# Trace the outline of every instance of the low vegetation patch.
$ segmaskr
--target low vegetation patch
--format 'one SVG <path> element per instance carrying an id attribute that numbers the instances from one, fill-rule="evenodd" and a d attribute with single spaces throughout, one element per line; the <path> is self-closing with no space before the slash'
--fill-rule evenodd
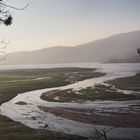
<path id="1" fill-rule="evenodd" d="M 55 102 L 73 102 L 71 101 L 81 102 L 91 100 L 89 101 L 100 100 L 125 100 L 136 99 L 140 99 L 140 96 L 138 95 L 128 95 L 118 91 L 114 88 L 112 86 L 102 85 L 95 85 L 95 87 L 89 87 L 85 89 L 82 89 L 78 91 L 74 91 L 71 89 L 65 90 L 59 91 L 61 90 L 52 91 L 47 93 L 43 93 L 41 97 L 44 100 Z"/>
<path id="2" fill-rule="evenodd" d="M 95 69 L 83 68 L 54 68 L 52 69 L 39 69 L 21 70 L 14 70 L 0 71 L 0 104 L 12 98 L 18 94 L 21 93 L 38 89 L 48 88 L 62 86 L 72 83 L 90 78 L 101 76 L 105 75 L 103 73 L 95 72 Z"/>

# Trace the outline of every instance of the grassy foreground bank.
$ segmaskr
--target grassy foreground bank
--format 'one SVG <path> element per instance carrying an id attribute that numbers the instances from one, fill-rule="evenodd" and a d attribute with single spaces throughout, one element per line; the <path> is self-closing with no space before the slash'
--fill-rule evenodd
<path id="1" fill-rule="evenodd" d="M 13 121 L 5 117 L 0 115 L 0 140 L 80 140 L 85 139 L 85 138 L 77 136 L 65 134 L 64 133 L 54 132 L 42 130 L 37 130 L 29 128 L 20 123 L 16 122 Z"/>

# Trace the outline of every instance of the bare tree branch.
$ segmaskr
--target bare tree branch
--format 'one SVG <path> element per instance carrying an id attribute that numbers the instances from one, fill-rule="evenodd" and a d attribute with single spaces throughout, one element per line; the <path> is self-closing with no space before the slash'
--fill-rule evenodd
<path id="1" fill-rule="evenodd" d="M 22 8 L 18 8 L 4 3 L 0 2 L 0 5 L 4 5 L 3 6 L 11 8 L 17 10 L 22 10 L 26 9 L 29 5 L 29 3 L 28 3 Z"/>
<path id="2" fill-rule="evenodd" d="M 108 129 L 104 128 L 100 129 L 98 129 L 94 127 L 93 128 L 95 132 L 94 132 L 97 139 L 100 139 L 101 137 L 105 139 L 103 140 L 108 140 L 107 135 L 108 133 L 114 129 L 118 128 L 120 126 L 114 126 L 116 127 L 112 127 Z"/>
<path id="3" fill-rule="evenodd" d="M 8 26 L 12 24 L 13 18 L 11 15 L 11 12 L 7 9 L 9 8 L 17 10 L 23 10 L 27 8 L 29 4 L 28 2 L 23 8 L 20 8 L 7 4 L 8 0 L 6 1 L 0 0 L 0 24 L 4 24 L 4 25 Z M 4 40 L 3 39 L 0 43 L 0 60 L 5 60 L 7 57 L 6 49 L 8 44 L 10 43 L 8 42 L 7 42 Z"/>

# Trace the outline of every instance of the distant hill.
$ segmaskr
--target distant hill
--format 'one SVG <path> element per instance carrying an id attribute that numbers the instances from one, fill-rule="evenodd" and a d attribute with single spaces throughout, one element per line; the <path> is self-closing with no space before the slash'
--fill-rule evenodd
<path id="1" fill-rule="evenodd" d="M 41 49 L 42 50 L 20 52 L 10 53 L 8 56 L 7 61 L 0 61 L 0 64 L 40 64 L 55 63 L 59 63 L 88 62 L 140 62 L 140 57 L 139 57 L 136 49 L 140 47 L 140 30 L 136 31 L 114 35 L 103 39 L 94 41 L 89 43 L 80 45 L 73 47 L 65 47 L 61 46 Z"/>

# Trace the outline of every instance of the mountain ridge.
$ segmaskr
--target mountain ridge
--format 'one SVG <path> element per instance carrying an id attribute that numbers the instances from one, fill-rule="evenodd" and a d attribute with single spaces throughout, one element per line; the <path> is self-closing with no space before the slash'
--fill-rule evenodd
<path id="1" fill-rule="evenodd" d="M 140 62 L 140 58 L 137 53 L 137 48 L 139 48 L 140 46 L 140 30 L 135 30 L 137 31 L 134 31 L 112 35 L 109 37 L 104 38 L 99 40 L 100 39 L 87 43 L 74 46 L 76 47 L 64 46 L 59 46 L 55 47 L 43 48 L 39 50 L 28 51 L 14 52 L 9 54 L 7 58 L 7 61 L 1 61 L 0 64 L 37 64 L 58 63 L 69 63 L 90 62 L 111 62 L 113 59 L 113 62 L 124 62 Z"/>

